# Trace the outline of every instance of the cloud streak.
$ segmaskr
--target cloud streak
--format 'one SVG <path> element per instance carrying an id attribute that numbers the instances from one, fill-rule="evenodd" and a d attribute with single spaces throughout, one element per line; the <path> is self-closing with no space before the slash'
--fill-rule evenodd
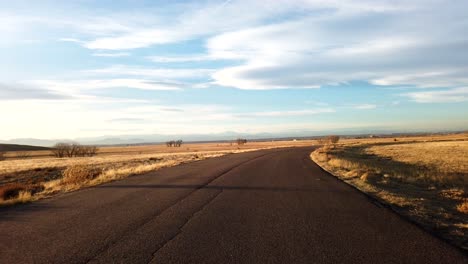
<path id="1" fill-rule="evenodd" d="M 464 102 L 468 101 L 468 87 L 459 87 L 461 88 L 456 88 L 443 90 L 414 92 L 402 94 L 409 98 L 413 101 L 420 103 L 451 103 Z"/>
<path id="2" fill-rule="evenodd" d="M 0 83 L 0 101 L 9 100 L 26 100 L 30 99 L 39 100 L 67 100 L 72 98 L 72 96 L 68 96 L 60 93 L 56 91 L 48 89 L 44 89 L 34 86 L 15 83 L 11 84 Z"/>

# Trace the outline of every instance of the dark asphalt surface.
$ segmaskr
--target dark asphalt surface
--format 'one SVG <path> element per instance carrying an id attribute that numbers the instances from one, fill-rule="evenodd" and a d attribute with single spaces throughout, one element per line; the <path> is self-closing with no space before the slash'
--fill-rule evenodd
<path id="1" fill-rule="evenodd" d="M 230 155 L 182 165 L 67 194 L 30 204 L 0 209 L 0 263 L 250 263 L 468 263 L 467 256 L 446 243 L 434 237 L 385 208 L 374 203 L 358 191 L 324 172 L 308 158 L 312 148 L 296 148 L 294 149 L 268 150 Z"/>

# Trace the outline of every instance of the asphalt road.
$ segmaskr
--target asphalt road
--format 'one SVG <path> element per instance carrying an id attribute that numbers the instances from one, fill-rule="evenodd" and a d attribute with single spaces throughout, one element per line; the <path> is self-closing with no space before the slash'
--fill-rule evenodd
<path id="1" fill-rule="evenodd" d="M 423 231 L 384 207 L 379 206 L 362 194 L 323 171 L 308 158 L 312 148 L 297 148 L 293 149 L 270 150 L 231 155 L 182 165 L 67 194 L 30 204 L 0 209 L 0 263 L 250 263 L 468 263 L 468 257 L 451 246 Z"/>

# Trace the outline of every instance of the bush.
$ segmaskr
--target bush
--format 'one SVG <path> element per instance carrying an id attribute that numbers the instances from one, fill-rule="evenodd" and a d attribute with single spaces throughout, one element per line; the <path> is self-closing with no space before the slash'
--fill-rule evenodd
<path id="1" fill-rule="evenodd" d="M 79 184 L 95 178 L 100 174 L 100 171 L 95 168 L 89 167 L 91 166 L 79 165 L 73 165 L 64 170 L 63 173 L 62 183 L 69 184 Z"/>
<path id="2" fill-rule="evenodd" d="M 464 214 L 468 214 L 468 199 L 465 199 L 463 202 L 457 205 L 457 211 Z"/>
<path id="3" fill-rule="evenodd" d="M 16 183 L 12 183 L 2 186 L 0 186 L 0 200 L 7 200 L 17 198 L 21 192 L 27 192 L 31 194 L 34 194 L 43 190 L 44 190 L 44 186 L 41 184 L 30 184 Z"/>

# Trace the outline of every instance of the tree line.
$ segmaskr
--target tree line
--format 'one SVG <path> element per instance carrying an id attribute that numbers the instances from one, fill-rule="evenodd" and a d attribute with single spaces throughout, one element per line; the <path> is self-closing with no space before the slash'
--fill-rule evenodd
<path id="1" fill-rule="evenodd" d="M 179 139 L 180 140 L 175 140 L 167 141 L 166 144 L 167 147 L 181 147 L 181 146 L 183 142 L 183 141 Z"/>
<path id="2" fill-rule="evenodd" d="M 96 155 L 98 151 L 98 147 L 93 145 L 81 145 L 77 143 L 58 143 L 56 144 L 55 144 L 52 150 L 53 155 L 58 158 L 69 157 L 91 157 Z"/>

